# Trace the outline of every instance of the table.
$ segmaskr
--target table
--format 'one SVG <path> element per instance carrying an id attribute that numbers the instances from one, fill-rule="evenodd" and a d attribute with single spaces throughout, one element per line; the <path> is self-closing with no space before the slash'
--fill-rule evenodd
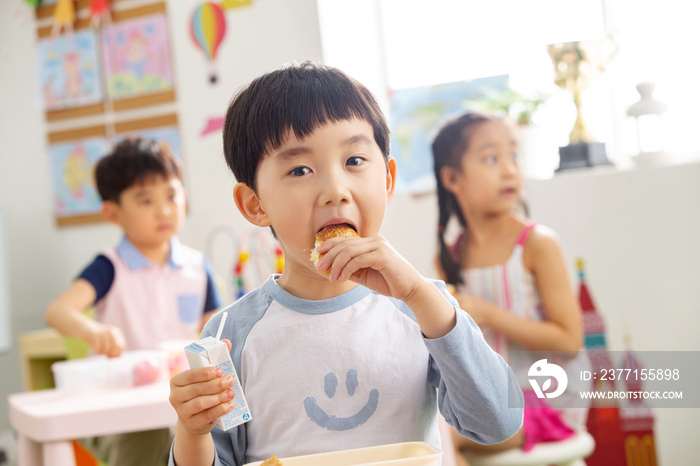
<path id="1" fill-rule="evenodd" d="M 169 403 L 169 382 L 159 382 L 152 384 L 128 389 L 82 394 L 70 394 L 54 389 L 13 394 L 8 397 L 10 422 L 17 434 L 19 466 L 76 466 L 71 440 L 80 438 L 164 428 L 174 426 L 177 420 L 176 412 Z"/>

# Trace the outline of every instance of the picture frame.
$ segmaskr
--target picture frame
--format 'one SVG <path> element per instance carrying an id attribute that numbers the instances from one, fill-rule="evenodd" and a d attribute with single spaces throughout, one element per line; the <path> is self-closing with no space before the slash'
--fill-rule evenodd
<path id="1" fill-rule="evenodd" d="M 113 100 L 126 99 L 139 96 L 158 93 L 172 89 L 174 85 L 166 18 L 161 13 L 116 23 L 104 29 L 101 36 L 101 42 L 106 90 L 107 96 Z"/>

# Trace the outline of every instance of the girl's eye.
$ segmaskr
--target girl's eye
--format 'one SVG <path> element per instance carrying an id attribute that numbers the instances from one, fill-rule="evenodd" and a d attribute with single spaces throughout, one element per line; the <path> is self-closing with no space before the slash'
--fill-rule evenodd
<path id="1" fill-rule="evenodd" d="M 151 204 L 151 200 L 149 199 L 145 199 L 141 200 L 140 204 L 143 205 L 149 205 Z"/>
<path id="2" fill-rule="evenodd" d="M 352 166 L 357 166 L 361 164 L 365 160 L 363 157 L 357 156 L 352 156 L 354 157 L 350 157 L 347 161 L 346 164 Z"/>
<path id="3" fill-rule="evenodd" d="M 498 159 L 494 156 L 489 156 L 485 158 L 485 162 L 488 164 L 495 164 L 497 160 Z"/>
<path id="4" fill-rule="evenodd" d="M 516 162 L 520 159 L 519 158 L 517 154 L 513 154 L 512 157 L 512 161 Z"/>
<path id="5" fill-rule="evenodd" d="M 300 177 L 306 174 L 310 173 L 310 171 L 308 167 L 297 167 L 293 169 L 290 172 L 291 175 L 296 177 Z"/>

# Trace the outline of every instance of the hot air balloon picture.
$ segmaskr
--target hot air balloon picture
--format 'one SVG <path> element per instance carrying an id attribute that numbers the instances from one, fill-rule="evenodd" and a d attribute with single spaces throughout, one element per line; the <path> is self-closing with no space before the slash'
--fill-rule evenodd
<path id="1" fill-rule="evenodd" d="M 203 53 L 207 60 L 209 71 L 209 80 L 212 84 L 216 83 L 218 78 L 215 65 L 218 49 L 226 33 L 226 20 L 223 10 L 220 5 L 212 2 L 204 2 L 195 8 L 191 16 L 190 29 L 190 35 L 194 43 Z"/>

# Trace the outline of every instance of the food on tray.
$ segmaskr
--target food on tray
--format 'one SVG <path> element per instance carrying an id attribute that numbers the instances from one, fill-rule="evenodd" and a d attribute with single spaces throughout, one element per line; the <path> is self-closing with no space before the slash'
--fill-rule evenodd
<path id="1" fill-rule="evenodd" d="M 260 466 L 283 466 L 283 464 L 279 459 L 278 457 L 274 455 L 262 462 Z"/>

